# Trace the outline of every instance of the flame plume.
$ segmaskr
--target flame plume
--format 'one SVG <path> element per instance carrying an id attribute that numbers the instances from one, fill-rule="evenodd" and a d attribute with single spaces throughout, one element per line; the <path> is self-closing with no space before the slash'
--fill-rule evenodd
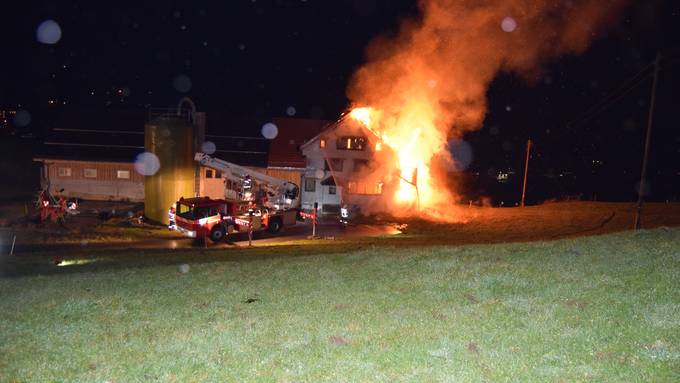
<path id="1" fill-rule="evenodd" d="M 367 127 L 395 153 L 396 158 L 385 160 L 377 158 L 378 166 L 387 178 L 398 173 L 399 183 L 393 197 L 395 211 L 404 211 L 404 206 L 420 206 L 421 215 L 438 216 L 436 212 L 448 209 L 455 199 L 446 182 L 446 176 L 435 163 L 453 161 L 448 150 L 448 140 L 481 127 L 486 111 L 486 92 L 489 84 L 499 72 L 513 72 L 531 81 L 539 77 L 541 65 L 564 54 L 578 54 L 587 49 L 592 39 L 598 36 L 616 20 L 625 4 L 625 0 L 484 0 L 420 0 L 420 19 L 403 21 L 399 34 L 391 38 L 382 37 L 374 40 L 367 50 L 368 62 L 355 72 L 349 84 L 347 94 L 353 104 L 363 106 L 351 110 L 350 117 Z"/>

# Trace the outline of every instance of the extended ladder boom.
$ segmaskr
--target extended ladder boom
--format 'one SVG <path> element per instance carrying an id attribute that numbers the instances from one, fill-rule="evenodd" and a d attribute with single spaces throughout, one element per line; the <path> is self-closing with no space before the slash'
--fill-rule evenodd
<path id="1" fill-rule="evenodd" d="M 199 152 L 195 154 L 195 160 L 203 166 L 209 167 L 221 171 L 223 176 L 228 179 L 239 184 L 243 187 L 244 183 L 248 183 L 252 180 L 265 189 L 268 197 L 264 204 L 270 208 L 285 210 L 292 207 L 299 194 L 299 187 L 294 183 L 284 180 L 226 161 L 220 159 L 214 158 L 207 154 Z"/>

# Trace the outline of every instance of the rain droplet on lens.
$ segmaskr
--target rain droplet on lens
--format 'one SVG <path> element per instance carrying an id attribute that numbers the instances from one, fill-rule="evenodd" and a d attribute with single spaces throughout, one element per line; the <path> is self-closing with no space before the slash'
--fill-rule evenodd
<path id="1" fill-rule="evenodd" d="M 13 122 L 16 127 L 24 127 L 30 124 L 31 120 L 31 116 L 30 113 L 25 110 L 18 110 L 13 119 Z"/>
<path id="2" fill-rule="evenodd" d="M 262 135 L 266 138 L 269 139 L 274 139 L 278 134 L 278 127 L 273 123 L 269 122 L 264 124 L 261 130 Z"/>
<path id="3" fill-rule="evenodd" d="M 140 174 L 146 176 L 150 176 L 155 174 L 160 168 L 160 161 L 158 157 L 154 154 L 150 152 L 144 152 L 137 155 L 135 160 L 134 165 L 135 170 Z"/>
<path id="4" fill-rule="evenodd" d="M 52 45 L 57 43 L 60 39 L 62 35 L 61 29 L 58 23 L 53 20 L 49 19 L 42 22 L 38 27 L 36 31 L 36 39 L 43 44 L 47 44 Z"/>
<path id="5" fill-rule="evenodd" d="M 512 32 L 517 28 L 517 24 L 515 20 L 511 17 L 508 16 L 503 19 L 501 23 L 501 27 L 503 31 L 508 32 Z"/>
<path id="6" fill-rule="evenodd" d="M 186 93 L 190 91 L 192 87 L 192 81 L 188 76 L 184 75 L 178 75 L 173 81 L 173 86 L 178 92 L 182 93 Z"/>
<path id="7" fill-rule="evenodd" d="M 215 153 L 216 149 L 216 146 L 214 142 L 210 141 L 205 141 L 201 146 L 201 150 L 203 153 L 211 155 L 211 154 Z"/>

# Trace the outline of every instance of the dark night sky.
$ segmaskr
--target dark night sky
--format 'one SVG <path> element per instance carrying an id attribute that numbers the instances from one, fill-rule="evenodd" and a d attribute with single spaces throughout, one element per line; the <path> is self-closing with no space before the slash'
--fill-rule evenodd
<path id="1" fill-rule="evenodd" d="M 331 1 L 313 0 L 235 0 L 207 2 L 140 1 L 136 2 L 38 1 L 15 6 L 14 11 L 4 16 L 3 27 L 4 69 L 0 73 L 0 108 L 23 108 L 32 114 L 30 129 L 38 134 L 50 124 L 50 115 L 58 108 L 70 111 L 87 109 L 103 116 L 114 111 L 174 106 L 183 94 L 195 100 L 199 110 L 229 115 L 229 121 L 218 134 L 250 133 L 257 136 L 261 125 L 274 116 L 292 115 L 292 106 L 296 117 L 335 119 L 347 106 L 345 90 L 349 76 L 364 60 L 363 51 L 369 41 L 380 34 L 395 32 L 402 18 L 417 15 L 416 1 L 396 0 Z M 565 57 L 547 65 L 541 78 L 532 85 L 511 74 L 500 75 L 489 89 L 489 110 L 483 129 L 464 138 L 471 143 L 475 159 L 470 170 L 488 172 L 509 167 L 518 170 L 527 137 L 535 139 L 537 165 L 543 172 L 586 169 L 594 160 L 603 160 L 607 172 L 638 172 L 652 76 L 603 109 L 596 107 L 601 101 L 616 97 L 619 86 L 650 63 L 659 49 L 664 54 L 655 127 L 653 166 L 668 175 L 680 171 L 680 131 L 673 113 L 677 107 L 680 55 L 680 5 L 668 0 L 631 1 L 626 14 L 604 39 L 594 42 L 590 50 L 580 56 Z M 54 19 L 62 28 L 62 38 L 55 46 L 36 42 L 36 27 L 46 19 Z M 595 106 L 596 110 L 586 119 L 569 124 Z M 192 86 L 185 93 L 180 91 L 188 78 Z M 677 176 L 662 182 L 677 182 Z"/>

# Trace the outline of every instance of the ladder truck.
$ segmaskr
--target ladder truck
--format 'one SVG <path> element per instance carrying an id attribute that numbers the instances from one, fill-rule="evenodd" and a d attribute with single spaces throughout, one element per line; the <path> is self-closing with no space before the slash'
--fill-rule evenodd
<path id="1" fill-rule="evenodd" d="M 209 238 L 214 242 L 219 242 L 225 239 L 228 234 L 240 232 L 251 233 L 266 230 L 272 233 L 278 233 L 282 228 L 295 224 L 298 215 L 299 189 L 298 185 L 236 164 L 212 157 L 206 153 L 195 153 L 194 159 L 203 166 L 219 170 L 225 179 L 238 186 L 238 192 L 236 196 L 225 186 L 225 199 L 212 199 L 208 197 L 180 198 L 169 211 L 170 229 L 178 231 L 189 237 L 200 239 Z"/>

